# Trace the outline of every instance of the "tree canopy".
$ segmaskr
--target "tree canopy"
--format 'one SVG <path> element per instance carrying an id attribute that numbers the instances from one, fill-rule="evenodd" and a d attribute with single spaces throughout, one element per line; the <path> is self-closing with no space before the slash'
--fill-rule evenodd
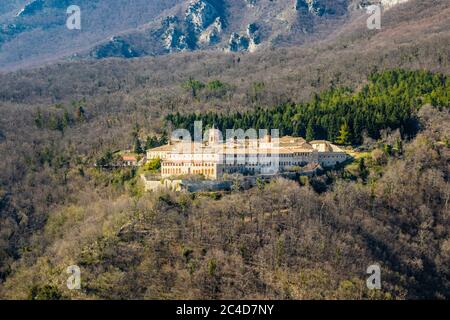
<path id="1" fill-rule="evenodd" d="M 411 136 L 417 132 L 418 124 L 416 113 L 424 104 L 449 108 L 450 104 L 450 78 L 444 75 L 423 71 L 392 70 L 373 74 L 369 77 L 369 81 L 358 93 L 346 88 L 334 88 L 320 94 L 315 94 L 310 101 L 303 103 L 287 103 L 268 109 L 259 107 L 246 112 L 238 112 L 230 114 L 222 114 L 211 112 L 199 114 L 193 113 L 183 115 L 179 113 L 170 114 L 165 118 L 176 128 L 185 128 L 193 131 L 194 121 L 202 121 L 204 126 L 211 127 L 213 124 L 224 132 L 228 129 L 279 129 L 281 135 L 305 136 L 307 140 L 320 139 L 326 139 L 339 144 L 360 144 L 365 134 L 370 137 L 376 139 L 380 137 L 380 131 L 386 129 L 400 129 L 403 136 Z"/>

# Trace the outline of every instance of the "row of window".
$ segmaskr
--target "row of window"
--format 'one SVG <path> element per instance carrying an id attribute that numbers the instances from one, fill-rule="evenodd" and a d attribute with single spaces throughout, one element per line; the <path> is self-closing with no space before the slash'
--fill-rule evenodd
<path id="1" fill-rule="evenodd" d="M 277 154 L 257 154 L 253 155 L 249 154 L 240 155 L 236 154 L 229 154 L 224 156 L 225 159 L 232 159 L 241 158 L 250 159 L 255 158 L 253 159 L 264 158 L 285 158 L 306 157 L 310 157 L 312 153 L 304 153 L 282 154 Z M 176 159 L 181 159 L 189 161 L 196 160 L 202 161 L 202 159 L 196 159 L 196 157 L 190 154 L 188 155 L 177 155 Z M 341 154 L 323 155 L 318 155 L 323 158 L 343 158 L 346 156 Z M 214 160 L 214 156 L 203 156 L 203 161 L 207 159 L 210 160 Z M 174 158 L 170 160 L 175 160 Z"/>
<path id="2" fill-rule="evenodd" d="M 292 162 L 288 161 L 290 162 L 280 162 L 280 165 L 283 166 L 300 166 L 308 164 L 305 162 Z"/>
<path id="3" fill-rule="evenodd" d="M 342 159 L 346 157 L 345 155 L 340 154 L 338 155 L 324 155 L 320 157 L 323 158 L 328 158 L 337 159 L 335 158 L 339 159 Z"/>
<path id="4" fill-rule="evenodd" d="M 169 174 L 171 175 L 182 174 L 182 172 L 180 168 L 164 168 L 160 171 L 162 171 L 162 174 Z"/>
<path id="5" fill-rule="evenodd" d="M 307 157 L 311 156 L 311 153 L 295 153 L 291 154 L 280 154 L 280 157 L 285 158 L 291 158 L 300 156 L 303 157 Z"/>
<path id="6" fill-rule="evenodd" d="M 214 175 L 212 174 L 214 174 L 214 170 L 212 169 L 202 169 L 198 170 L 192 170 L 192 173 L 195 174 Z"/>
<path id="7" fill-rule="evenodd" d="M 163 163 L 163 167 L 192 167 L 190 166 L 197 167 L 202 167 L 206 166 L 208 167 L 212 167 L 215 165 L 212 163 L 192 163 L 188 162 L 184 163 L 178 162 L 179 163 L 165 162 Z"/>
<path id="8" fill-rule="evenodd" d="M 181 168 L 162 168 L 162 171 L 161 169 L 162 174 L 173 175 L 179 175 L 183 174 L 183 172 Z M 199 169 L 195 170 L 195 169 L 190 173 L 195 174 L 200 174 L 209 175 L 213 175 L 215 171 L 214 169 Z"/>
<path id="9" fill-rule="evenodd" d="M 272 164 L 273 161 L 261 161 L 253 160 L 256 162 L 251 162 L 240 160 L 239 161 L 228 159 L 223 164 L 226 166 L 248 166 L 252 167 L 261 166 Z M 215 163 L 194 163 L 186 162 L 187 163 L 180 162 L 176 163 L 168 162 L 163 163 L 163 167 L 214 167 Z M 282 166 L 290 166 L 303 165 L 307 162 L 303 161 L 281 161 L 278 163 Z M 322 159 L 345 159 L 345 155 L 327 155 L 320 158 Z"/>

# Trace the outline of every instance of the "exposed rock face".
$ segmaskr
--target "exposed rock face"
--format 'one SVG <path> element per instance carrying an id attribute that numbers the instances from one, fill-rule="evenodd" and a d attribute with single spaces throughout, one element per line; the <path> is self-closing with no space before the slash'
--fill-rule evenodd
<path id="1" fill-rule="evenodd" d="M 122 47 L 123 51 L 119 50 L 115 51 L 114 56 L 133 56 L 137 53 L 149 55 L 167 54 L 160 34 L 156 37 L 160 24 L 159 22 L 166 10 L 170 12 L 179 12 L 177 6 L 181 8 L 186 0 L 38 0 L 0 0 L 0 69 L 25 67 L 29 64 L 40 65 L 41 61 L 58 60 L 64 57 L 71 59 L 76 54 L 81 59 L 98 55 L 103 56 L 100 47 L 111 48 Z M 81 9 L 81 22 L 82 30 L 68 30 L 66 23 L 68 16 L 66 12 L 69 5 L 78 5 Z M 110 41 L 113 35 L 120 36 L 126 43 L 115 43 Z M 108 50 L 108 56 L 114 53 Z"/>
<path id="2" fill-rule="evenodd" d="M 94 50 L 92 54 L 95 58 L 99 59 L 104 58 L 111 57 L 132 58 L 140 56 L 139 52 L 135 50 L 123 39 L 119 37 L 113 37 L 109 42 L 105 44 L 100 46 L 95 50 Z"/>
<path id="3" fill-rule="evenodd" d="M 250 43 L 249 39 L 245 36 L 242 36 L 237 33 L 232 33 L 229 41 L 228 50 L 232 52 L 235 52 L 246 51 L 249 49 Z"/>
<path id="4" fill-rule="evenodd" d="M 316 0 L 297 0 L 296 4 L 295 5 L 295 10 L 303 12 L 308 11 L 313 14 L 321 16 L 325 11 L 325 8 L 320 6 L 318 1 Z"/>
<path id="5" fill-rule="evenodd" d="M 209 2 L 205 0 L 191 0 L 189 7 L 187 9 L 185 17 L 185 21 L 187 25 L 190 32 L 194 32 L 197 35 L 201 33 L 216 20 L 219 16 L 219 14 L 215 7 Z"/>
<path id="6" fill-rule="evenodd" d="M 223 25 L 221 17 L 217 17 L 213 24 L 210 25 L 206 30 L 202 32 L 199 38 L 199 42 L 201 43 L 210 44 L 215 44 L 219 42 L 220 40 L 220 36 L 222 32 L 223 28 Z"/>
<path id="7" fill-rule="evenodd" d="M 264 45 L 276 47 L 294 44 L 302 44 L 306 38 L 316 39 L 315 34 L 317 29 L 317 39 L 332 31 L 353 17 L 347 13 L 357 10 L 364 10 L 368 5 L 381 4 L 386 10 L 410 0 L 163 0 L 0 0 L 0 68 L 2 68 L 2 60 L 11 63 L 29 59 L 33 52 L 49 56 L 49 46 L 56 56 L 64 54 L 61 49 L 67 47 L 72 48 L 70 54 L 78 52 L 82 57 L 90 56 L 99 57 L 132 57 L 144 55 L 158 55 L 187 50 L 216 49 L 220 50 L 253 52 Z M 66 8 L 72 4 L 80 5 L 82 12 L 83 32 L 69 31 L 66 27 Z M 120 36 L 112 40 L 108 40 L 111 34 Z M 56 39 L 53 48 L 50 39 Z M 3 3 L 16 3 L 5 7 Z M 43 41 L 36 39 L 44 34 Z M 62 32 L 67 33 L 67 37 L 60 36 Z M 172 12 L 169 18 L 165 12 Z M 441 3 L 446 0 L 434 0 Z M 97 44 L 105 39 L 102 45 Z"/>
<path id="8" fill-rule="evenodd" d="M 399 4 L 405 3 L 409 1 L 410 0 L 381 0 L 381 4 L 382 4 L 384 8 L 389 8 Z"/>
<path id="9" fill-rule="evenodd" d="M 309 11 L 309 13 L 319 16 L 321 16 L 326 12 L 326 8 L 324 4 L 321 4 L 319 0 L 297 0 L 296 3 L 296 10 L 301 11 Z"/>
<path id="10" fill-rule="evenodd" d="M 189 48 L 188 47 L 186 36 L 183 33 L 179 27 L 179 19 L 174 16 L 170 16 L 163 20 L 162 24 L 163 32 L 162 39 L 164 44 L 164 48 L 170 52 L 179 51 L 183 51 Z"/>
<path id="11" fill-rule="evenodd" d="M 39 16 L 46 10 L 53 13 L 67 7 L 72 0 L 34 0 L 28 2 L 16 15 L 15 17 L 6 23 L 0 25 L 0 45 L 5 42 L 24 32 L 39 28 L 46 30 L 59 22 L 65 22 L 65 16 L 55 18 L 51 13 L 44 19 Z"/>
<path id="12" fill-rule="evenodd" d="M 309 8 L 308 1 L 306 0 L 297 0 L 295 5 L 295 9 L 298 11 L 309 10 Z"/>
<path id="13" fill-rule="evenodd" d="M 37 13 L 45 8 L 64 8 L 68 7 L 71 3 L 71 1 L 69 0 L 33 0 L 24 6 L 22 10 L 17 14 L 17 17 L 20 17 L 31 16 Z"/>
<path id="14" fill-rule="evenodd" d="M 259 26 L 255 23 L 252 23 L 247 26 L 247 36 L 257 45 L 258 43 L 259 45 L 261 40 L 260 37 L 260 30 Z"/>
<path id="15" fill-rule="evenodd" d="M 252 23 L 247 26 L 247 35 L 250 40 L 249 50 L 250 52 L 254 52 L 257 48 L 257 47 L 261 42 L 260 28 L 259 27 L 256 23 Z"/>
<path id="16" fill-rule="evenodd" d="M 188 46 L 186 37 L 180 30 L 175 27 L 172 27 L 166 31 L 163 37 L 164 43 L 164 47 L 171 52 L 179 51 L 183 51 L 188 49 Z"/>
<path id="17" fill-rule="evenodd" d="M 35 14 L 38 11 L 43 9 L 45 5 L 45 1 L 43 0 L 35 0 L 25 5 L 23 9 L 16 15 L 19 17 L 21 17 Z"/>
<path id="18" fill-rule="evenodd" d="M 358 3 L 358 7 L 360 8 L 364 8 L 369 6 L 372 5 L 377 5 L 381 4 L 382 5 L 384 9 L 388 9 L 400 4 L 405 3 L 410 1 L 408 0 L 360 0 Z"/>
<path id="19" fill-rule="evenodd" d="M 259 26 L 256 23 L 252 23 L 247 26 L 246 35 L 240 35 L 236 32 L 231 35 L 228 46 L 228 50 L 232 52 L 238 52 L 247 51 L 254 52 L 257 48 L 257 46 L 261 43 L 260 30 Z"/>
<path id="20" fill-rule="evenodd" d="M 214 6 L 212 0 L 191 0 L 185 13 L 184 20 L 180 21 L 177 17 L 169 17 L 164 20 L 162 24 L 162 38 L 165 48 L 171 52 L 189 49 L 195 49 L 199 43 L 207 45 L 218 43 L 220 40 L 220 35 L 223 29 L 223 18 L 221 17 L 220 10 Z"/>

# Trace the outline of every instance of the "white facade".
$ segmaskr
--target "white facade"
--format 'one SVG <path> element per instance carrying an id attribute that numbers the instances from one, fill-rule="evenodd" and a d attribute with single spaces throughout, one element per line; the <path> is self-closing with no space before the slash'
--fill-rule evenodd
<path id="1" fill-rule="evenodd" d="M 302 138 L 290 137 L 284 137 L 272 140 L 269 136 L 262 139 L 235 140 L 223 142 L 218 141 L 218 135 L 213 132 L 209 135 L 208 142 L 179 142 L 147 151 L 147 159 L 159 158 L 163 160 L 161 164 L 161 172 L 162 178 L 190 175 L 202 175 L 209 179 L 219 179 L 227 173 L 260 174 L 273 174 L 291 170 L 298 167 L 313 163 L 328 167 L 334 166 L 347 160 L 348 156 L 343 150 L 327 141 L 313 141 L 309 143 Z"/>

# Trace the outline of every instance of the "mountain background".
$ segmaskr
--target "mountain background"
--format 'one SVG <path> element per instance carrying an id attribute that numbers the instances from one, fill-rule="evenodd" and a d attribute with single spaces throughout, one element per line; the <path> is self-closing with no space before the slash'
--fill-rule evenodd
<path id="1" fill-rule="evenodd" d="M 98 59 L 112 57 L 133 58 L 143 56 L 154 56 L 183 51 L 206 50 L 236 52 L 242 51 L 251 52 L 267 48 L 276 48 L 313 42 L 327 37 L 349 24 L 358 16 L 365 15 L 364 8 L 370 4 L 382 2 L 387 11 L 395 3 L 408 1 L 388 0 L 199 0 L 184 1 L 180 0 L 158 1 L 135 0 L 131 1 L 119 0 L 81 0 L 76 3 L 81 9 L 82 30 L 68 30 L 65 25 L 67 17 L 66 8 L 73 3 L 67 0 L 36 0 L 18 1 L 2 1 L 0 15 L 0 70 L 10 70 L 42 64 L 63 59 L 67 60 L 93 58 Z"/>
<path id="2" fill-rule="evenodd" d="M 11 2 L 6 0 L 0 3 L 3 11 L 0 20 L 0 47 L 1 52 L 0 65 L 2 69 L 9 66 L 16 67 L 40 64 L 73 55 L 81 50 L 89 50 L 95 43 L 103 41 L 113 35 L 130 29 L 134 29 L 154 19 L 163 12 L 179 2 L 175 0 L 162 1 L 152 0 L 137 0 L 133 1 L 117 0 L 110 1 L 88 0 L 77 1 L 77 5 L 82 9 L 82 30 L 70 32 L 65 26 L 67 17 L 66 10 L 73 2 L 65 0 L 51 0 L 21 1 Z"/>
<path id="3" fill-rule="evenodd" d="M 107 59 L 81 59 L 69 62 L 60 62 L 50 65 L 0 76 L 0 95 L 4 101 L 16 103 L 50 103 L 92 97 L 103 98 L 126 91 L 128 97 L 144 108 L 151 104 L 151 110 L 163 108 L 162 104 L 171 106 L 171 111 L 186 110 L 250 108 L 256 104 L 271 106 L 287 100 L 299 101 L 309 98 L 313 92 L 319 92 L 334 86 L 359 87 L 371 72 L 396 67 L 444 72 L 448 72 L 449 64 L 449 8 L 447 2 L 442 0 L 434 0 L 429 2 L 413 1 L 392 8 L 384 13 L 382 30 L 368 30 L 366 26 L 367 14 L 359 15 L 324 39 L 304 45 L 281 47 L 271 47 L 251 53 L 241 52 L 227 52 L 216 50 L 203 50 L 179 52 L 161 56 L 142 57 L 138 59 L 111 58 Z M 183 90 L 181 84 L 191 77 L 205 82 L 217 78 L 232 85 L 228 90 L 228 99 L 217 101 L 211 96 L 206 102 L 195 99 Z M 252 100 L 252 85 L 260 80 L 266 83 L 264 93 L 259 95 L 256 101 Z"/>

